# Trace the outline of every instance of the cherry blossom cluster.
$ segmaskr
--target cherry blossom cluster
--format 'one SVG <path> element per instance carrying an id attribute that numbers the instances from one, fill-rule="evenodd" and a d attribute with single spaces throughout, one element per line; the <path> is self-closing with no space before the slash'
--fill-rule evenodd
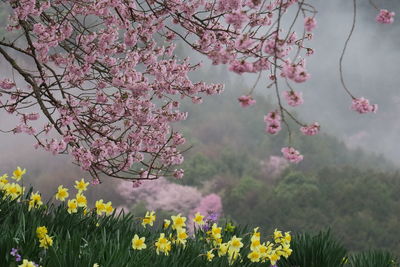
<path id="1" fill-rule="evenodd" d="M 376 113 L 378 109 L 378 105 L 376 104 L 370 104 L 369 100 L 363 97 L 359 98 L 354 98 L 351 106 L 352 110 L 359 112 L 360 114 L 365 113 L 373 112 Z"/>
<path id="2" fill-rule="evenodd" d="M 185 120 L 189 115 L 179 109 L 182 99 L 189 99 L 194 103 L 202 103 L 202 96 L 220 94 L 224 85 L 190 81 L 190 74 L 202 65 L 176 55 L 175 48 L 179 42 L 204 55 L 215 65 L 224 64 L 234 73 L 241 75 L 248 73 L 257 74 L 260 81 L 275 89 L 278 105 L 277 109 L 266 116 L 267 132 L 275 134 L 281 130 L 281 123 L 290 118 L 303 127 L 301 131 L 309 136 L 318 133 L 319 126 L 307 126 L 301 123 L 280 103 L 281 88 L 277 82 L 282 79 L 290 90 L 283 92 L 289 106 L 295 107 L 303 103 L 302 94 L 292 89 L 293 84 L 306 82 L 311 76 L 307 71 L 304 57 L 312 55 L 314 51 L 308 44 L 317 25 L 315 8 L 306 0 L 148 0 L 144 1 L 132 0 L 9 0 L 9 4 L 13 10 L 7 29 L 18 37 L 0 42 L 0 54 L 22 79 L 18 81 L 10 78 L 0 78 L 0 107 L 21 121 L 9 132 L 31 134 L 37 142 L 35 146 L 54 154 L 69 153 L 76 163 L 92 174 L 96 182 L 101 174 L 112 177 L 133 180 L 138 186 L 138 180 L 155 179 L 161 176 L 183 177 L 184 171 L 176 167 L 183 162 L 184 137 L 172 127 L 173 123 Z M 256 104 L 251 91 L 238 99 L 243 108 Z M 391 24 L 394 13 L 381 11 L 378 22 Z M 376 111 L 360 100 L 352 107 L 359 112 Z M 285 150 L 287 155 L 297 155 L 295 162 L 302 158 L 292 151 Z M 302 26 L 304 30 L 296 32 L 297 25 Z"/>
<path id="3" fill-rule="evenodd" d="M 281 76 L 287 78 L 296 82 L 297 83 L 301 83 L 306 81 L 310 78 L 310 74 L 306 72 L 305 65 L 305 60 L 303 58 L 299 63 L 295 64 L 294 64 L 289 61 L 283 63 L 282 68 Z"/>
<path id="4" fill-rule="evenodd" d="M 273 112 L 269 112 L 265 117 L 264 115 L 264 121 L 266 124 L 266 132 L 272 134 L 277 134 L 281 129 L 281 122 L 282 118 L 278 111 L 271 111 Z"/>
<path id="5" fill-rule="evenodd" d="M 320 130 L 320 126 L 318 122 L 314 122 L 313 124 L 301 127 L 300 130 L 304 135 L 312 136 L 318 134 Z"/>
<path id="6" fill-rule="evenodd" d="M 241 106 L 244 107 L 248 107 L 255 104 L 256 103 L 256 99 L 255 101 L 252 96 L 246 95 L 244 96 L 242 96 L 238 98 L 239 101 Z"/>
<path id="7" fill-rule="evenodd" d="M 379 23 L 384 24 L 392 24 L 394 21 L 395 12 L 391 12 L 385 9 L 381 9 L 379 13 L 376 17 L 376 21 Z"/>
<path id="8" fill-rule="evenodd" d="M 317 22 L 315 18 L 313 17 L 306 17 L 304 22 L 305 28 L 306 31 L 309 32 L 313 31 L 316 27 L 317 26 Z"/>
<path id="9" fill-rule="evenodd" d="M 303 159 L 303 155 L 301 155 L 299 151 L 298 151 L 292 147 L 285 147 L 281 149 L 281 151 L 285 159 L 292 163 L 298 163 L 302 161 Z"/>
<path id="10" fill-rule="evenodd" d="M 301 92 L 289 91 L 284 91 L 284 96 L 286 100 L 288 105 L 294 107 L 301 105 L 304 101 Z"/>

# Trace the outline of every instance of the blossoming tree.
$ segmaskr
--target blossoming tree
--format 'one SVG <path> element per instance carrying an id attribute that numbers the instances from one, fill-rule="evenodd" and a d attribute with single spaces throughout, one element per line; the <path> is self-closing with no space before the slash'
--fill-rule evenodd
<path id="1" fill-rule="evenodd" d="M 303 103 L 302 94 L 294 90 L 293 84 L 306 82 L 311 76 L 306 69 L 305 57 L 314 54 L 310 45 L 316 25 L 316 9 L 306 0 L 78 0 L 7 0 L 12 12 L 7 28 L 15 38 L 0 40 L 0 54 L 18 76 L 0 78 L 0 108 L 20 119 L 13 129 L 2 129 L 6 132 L 31 134 L 36 140 L 36 146 L 54 154 L 67 153 L 85 170 L 89 171 L 98 183 L 100 175 L 137 181 L 171 175 L 181 178 L 184 171 L 175 167 L 183 162 L 182 146 L 185 142 L 184 136 L 172 128 L 171 123 L 186 119 L 187 114 L 179 110 L 180 100 L 188 98 L 195 103 L 200 103 L 204 95 L 219 94 L 224 87 L 220 84 L 206 84 L 202 82 L 191 82 L 188 74 L 201 66 L 174 55 L 175 45 L 180 42 L 210 59 L 214 65 L 226 64 L 232 72 L 239 74 L 254 73 L 258 75 L 256 81 L 274 89 L 278 105 L 265 116 L 266 131 L 271 134 L 279 132 L 283 122 L 289 134 L 289 145 L 281 150 L 285 158 L 292 162 L 300 162 L 303 157 L 290 143 L 290 132 L 288 120 L 293 120 L 299 125 L 301 132 L 307 135 L 316 135 L 320 127 L 319 123 L 303 124 L 288 110 L 287 106 L 295 107 Z M 343 86 L 352 99 L 352 108 L 360 113 L 375 112 L 377 107 L 364 98 L 352 96 L 341 75 Z M 394 13 L 381 9 L 376 19 L 379 23 L 393 23 Z M 244 107 L 255 104 L 251 90 L 248 94 L 240 97 L 239 102 Z M 45 125 L 35 127 L 34 122 L 41 117 L 46 120 Z M 285 83 L 289 91 L 282 91 L 280 83 Z M 304 30 L 297 32 L 293 29 L 300 27 Z M 357 0 L 353 0 L 355 13 Z M 353 24 L 346 46 L 354 28 Z"/>

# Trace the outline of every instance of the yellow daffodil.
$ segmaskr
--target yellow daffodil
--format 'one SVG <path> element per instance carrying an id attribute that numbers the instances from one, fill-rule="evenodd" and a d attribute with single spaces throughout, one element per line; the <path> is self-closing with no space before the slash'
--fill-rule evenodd
<path id="1" fill-rule="evenodd" d="M 197 212 L 195 215 L 195 218 L 194 216 L 193 220 L 196 224 L 201 226 L 202 225 L 206 224 L 205 223 L 203 219 L 204 219 L 204 216 L 199 213 L 201 212 Z"/>
<path id="2" fill-rule="evenodd" d="M 187 231 L 183 228 L 179 228 L 178 230 L 177 228 L 177 242 L 185 246 L 187 241 L 188 235 L 186 232 Z"/>
<path id="3" fill-rule="evenodd" d="M 87 200 L 85 196 L 81 193 L 77 193 L 75 198 L 77 203 L 78 207 L 87 207 Z"/>
<path id="4" fill-rule="evenodd" d="M 251 239 L 251 241 L 256 240 L 260 240 L 260 235 L 261 235 L 259 231 L 258 232 L 259 228 L 258 226 L 257 228 L 255 228 L 253 229 L 253 233 Z"/>
<path id="5" fill-rule="evenodd" d="M 106 203 L 105 206 L 105 211 L 106 215 L 111 215 L 113 213 L 114 209 L 112 206 L 112 202 L 110 201 Z"/>
<path id="6" fill-rule="evenodd" d="M 58 190 L 55 196 L 57 200 L 61 201 L 65 201 L 65 199 L 69 197 L 68 189 L 63 187 L 63 185 L 59 185 L 61 186 L 58 186 Z"/>
<path id="7" fill-rule="evenodd" d="M 106 212 L 106 206 L 104 202 L 103 203 L 103 199 L 99 199 L 101 200 L 96 201 L 95 205 L 96 209 L 97 215 L 103 215 L 101 214 Z"/>
<path id="8" fill-rule="evenodd" d="M 146 248 L 147 247 L 145 243 L 145 237 L 138 238 L 140 237 L 136 234 L 135 234 L 133 239 L 132 240 L 132 248 L 135 250 L 141 250 Z"/>
<path id="9" fill-rule="evenodd" d="M 13 179 L 17 180 L 15 181 L 20 181 L 23 176 L 26 172 L 26 169 L 23 169 L 23 170 L 19 167 L 18 166 L 16 170 L 14 170 L 12 178 Z"/>
<path id="10" fill-rule="evenodd" d="M 283 238 L 283 236 L 282 232 L 277 230 L 276 228 L 274 231 L 274 239 L 275 243 L 280 243 L 282 238 Z"/>
<path id="11" fill-rule="evenodd" d="M 147 224 L 151 226 L 153 226 L 154 221 L 156 220 L 156 216 L 154 211 L 148 212 L 150 211 L 147 211 L 144 218 L 143 217 L 142 224 L 145 228 Z"/>
<path id="12" fill-rule="evenodd" d="M 239 252 L 239 250 L 243 247 L 243 243 L 241 242 L 242 238 L 239 238 L 235 236 L 237 235 L 233 236 L 229 242 L 228 241 L 229 247 L 229 251 L 234 251 Z"/>
<path id="13" fill-rule="evenodd" d="M 248 258 L 249 258 L 251 262 L 260 262 L 260 260 L 261 254 L 257 251 L 252 251 L 252 252 L 248 254 Z"/>
<path id="14" fill-rule="evenodd" d="M 213 253 L 213 250 L 209 250 L 208 252 L 207 250 L 206 258 L 207 256 L 207 260 L 211 262 L 215 256 Z"/>
<path id="15" fill-rule="evenodd" d="M 253 251 L 258 249 L 261 244 L 260 240 L 258 239 L 253 239 L 252 241 L 251 239 L 251 244 L 250 249 Z"/>
<path id="16" fill-rule="evenodd" d="M 94 263 L 93 267 L 100 267 L 100 265 L 96 263 Z"/>
<path id="17" fill-rule="evenodd" d="M 291 248 L 290 250 L 290 245 L 286 244 L 284 244 L 282 248 L 282 256 L 285 256 L 283 257 L 288 258 L 292 253 L 293 252 Z"/>
<path id="18" fill-rule="evenodd" d="M 174 229 L 178 229 L 182 228 L 186 226 L 185 221 L 186 223 L 186 217 L 182 217 L 181 214 L 179 214 L 175 216 L 171 216 L 172 224 L 172 228 Z"/>
<path id="19" fill-rule="evenodd" d="M 78 204 L 76 199 L 72 199 L 68 200 L 67 207 L 68 205 L 68 213 L 72 214 L 73 213 L 77 213 Z"/>
<path id="20" fill-rule="evenodd" d="M 284 252 L 283 253 L 282 246 L 280 245 L 275 248 L 275 252 L 274 253 L 279 256 L 283 256 Z"/>
<path id="21" fill-rule="evenodd" d="M 221 234 L 222 228 L 217 226 L 217 225 L 218 224 L 214 223 L 211 230 L 211 234 L 214 239 L 219 239 L 221 238 Z"/>
<path id="22" fill-rule="evenodd" d="M 236 260 L 240 254 L 239 252 L 242 247 L 243 247 L 243 243 L 241 241 L 242 238 L 239 238 L 235 236 L 234 235 L 228 243 L 228 248 L 229 264 L 233 264 L 234 260 L 235 262 Z"/>
<path id="23" fill-rule="evenodd" d="M 265 261 L 268 257 L 269 252 L 268 247 L 264 245 L 264 242 L 263 244 L 259 246 L 257 250 L 260 254 L 260 259 L 261 257 L 262 261 Z"/>
<path id="24" fill-rule="evenodd" d="M 28 209 L 29 211 L 33 208 L 41 207 L 40 206 L 44 203 L 41 201 L 41 197 L 39 193 L 37 192 L 35 193 L 31 193 L 29 204 L 29 208 Z"/>
<path id="25" fill-rule="evenodd" d="M 228 250 L 228 248 L 229 244 L 227 243 L 221 243 L 218 249 L 218 256 L 220 257 L 225 256 Z"/>
<path id="26" fill-rule="evenodd" d="M 290 232 L 285 232 L 284 240 L 286 243 L 290 243 L 291 241 L 291 237 Z"/>
<path id="27" fill-rule="evenodd" d="M 24 190 L 25 189 L 18 184 L 16 183 L 8 183 L 4 185 L 3 189 L 5 192 L 5 196 L 9 196 L 13 200 L 17 198 L 23 194 Z"/>
<path id="28" fill-rule="evenodd" d="M 217 247 L 222 243 L 222 238 L 217 238 L 219 239 L 215 239 L 213 240 L 213 244 L 216 248 Z"/>
<path id="29" fill-rule="evenodd" d="M 44 226 L 39 226 L 41 227 L 37 227 L 36 232 L 37 237 L 40 239 L 44 238 L 47 235 L 48 231 L 46 227 Z"/>
<path id="30" fill-rule="evenodd" d="M 161 252 L 165 254 L 166 255 L 168 255 L 170 250 L 171 250 L 171 242 L 166 238 L 164 233 L 161 233 L 160 236 L 155 244 L 156 249 L 156 253 L 158 254 Z"/>
<path id="31" fill-rule="evenodd" d="M 29 261 L 26 259 L 24 259 L 22 263 L 23 264 L 18 265 L 18 267 L 36 267 L 35 263 L 31 261 Z"/>
<path id="32" fill-rule="evenodd" d="M 49 236 L 46 234 L 44 237 L 39 240 L 40 245 L 38 246 L 43 248 L 45 249 L 49 249 L 48 248 L 53 245 L 53 238 Z"/>
<path id="33" fill-rule="evenodd" d="M 276 265 L 276 263 L 280 258 L 279 254 L 278 256 L 274 251 L 272 254 L 268 256 L 269 260 L 270 260 L 270 264 L 272 265 Z"/>
<path id="34" fill-rule="evenodd" d="M 164 229 L 166 229 L 170 226 L 171 222 L 170 220 L 166 219 L 164 219 L 164 224 L 163 225 Z"/>
<path id="35" fill-rule="evenodd" d="M 0 176 L 0 190 L 3 190 L 4 186 L 8 183 L 9 183 L 8 178 L 7 180 L 8 176 L 7 174 L 2 174 L 4 175 Z"/>
<path id="36" fill-rule="evenodd" d="M 83 178 L 79 181 L 75 181 L 75 186 L 74 186 L 78 191 L 80 193 L 87 190 L 87 186 L 89 185 L 89 182 L 85 182 Z"/>

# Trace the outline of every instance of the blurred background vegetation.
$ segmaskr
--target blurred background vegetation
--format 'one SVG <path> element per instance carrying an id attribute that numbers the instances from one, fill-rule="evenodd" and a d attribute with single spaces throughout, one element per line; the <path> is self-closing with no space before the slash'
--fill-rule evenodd
<path id="1" fill-rule="evenodd" d="M 264 133 L 262 119 L 264 114 L 273 108 L 266 98 L 258 96 L 256 105 L 248 109 L 243 109 L 232 100 L 241 93 L 230 89 L 224 95 L 208 99 L 202 105 L 185 107 L 192 116 L 184 123 L 188 143 L 195 145 L 186 155 L 184 179 L 176 182 L 197 187 L 220 195 L 223 203 L 224 215 L 231 217 L 236 222 L 253 226 L 262 225 L 267 232 L 279 227 L 297 232 L 315 232 L 329 228 L 343 243 L 347 248 L 356 251 L 377 248 L 387 249 L 400 255 L 400 224 L 400 174 L 394 164 L 381 155 L 363 151 L 362 149 L 350 149 L 338 139 L 325 133 L 312 137 L 300 135 L 294 126 L 294 146 L 304 154 L 305 160 L 297 165 L 283 165 L 274 166 L 271 156 L 280 155 L 280 148 L 286 144 L 286 134 L 282 133 L 276 136 L 270 136 Z M 215 106 L 224 106 L 221 110 L 215 111 Z M 240 87 L 240 82 L 236 81 L 235 86 Z"/>

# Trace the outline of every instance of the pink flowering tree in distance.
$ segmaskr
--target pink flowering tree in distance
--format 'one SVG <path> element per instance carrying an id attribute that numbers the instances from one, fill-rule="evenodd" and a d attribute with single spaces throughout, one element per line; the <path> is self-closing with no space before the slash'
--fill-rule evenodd
<path id="1" fill-rule="evenodd" d="M 1 60 L 8 63 L 13 70 L 14 77 L 0 77 L 0 107 L 20 121 L 11 129 L 2 129 L 3 132 L 24 133 L 32 136 L 37 141 L 35 146 L 55 154 L 69 154 L 82 169 L 90 172 L 97 182 L 101 175 L 135 181 L 153 179 L 163 176 L 183 177 L 183 171 L 178 166 L 183 162 L 184 136 L 172 128 L 171 124 L 185 119 L 187 114 L 179 110 L 180 101 L 186 98 L 200 104 L 203 95 L 212 95 L 220 93 L 224 87 L 220 84 L 207 84 L 203 82 L 191 82 L 188 74 L 201 66 L 197 63 L 178 58 L 174 53 L 175 46 L 179 42 L 204 55 L 215 65 L 224 64 L 236 74 L 257 73 L 255 84 L 261 81 L 267 87 L 274 89 L 277 102 L 276 109 L 269 111 L 265 118 L 267 132 L 274 135 L 281 130 L 283 124 L 289 135 L 289 145 L 281 150 L 284 157 L 292 162 L 300 162 L 303 157 L 291 144 L 289 120 L 296 122 L 303 133 L 307 135 L 317 134 L 320 127 L 318 123 L 307 124 L 300 122 L 286 107 L 295 107 L 303 103 L 302 93 L 294 90 L 295 84 L 305 82 L 311 77 L 307 71 L 305 57 L 313 54 L 312 44 L 313 30 L 316 26 L 316 11 L 309 0 L 51 0 L 4 0 L 12 11 L 7 28 L 13 37 L 0 40 Z M 354 96 L 346 86 L 341 71 L 341 80 L 346 91 L 352 99 L 352 109 L 360 113 L 375 112 L 377 107 L 364 98 Z M 388 24 L 393 22 L 394 12 L 377 9 L 376 22 Z M 252 94 L 255 87 L 239 99 L 240 104 L 245 107 L 255 104 Z M 341 56 L 340 64 L 348 42 L 354 29 L 354 22 Z M 46 119 L 44 126 L 36 124 Z M 357 0 L 354 0 L 354 19 Z M 280 87 L 285 83 L 285 91 Z"/>
<path id="2" fill-rule="evenodd" d="M 122 181 L 118 186 L 118 191 L 124 198 L 126 202 L 125 204 L 129 209 L 143 201 L 147 210 L 163 210 L 177 213 L 181 213 L 186 215 L 191 214 L 191 211 L 197 207 L 198 203 L 202 201 L 202 195 L 200 191 L 194 187 L 176 184 L 169 181 L 163 177 L 162 177 L 154 181 L 143 181 L 141 186 L 134 188 L 126 181 Z"/>

